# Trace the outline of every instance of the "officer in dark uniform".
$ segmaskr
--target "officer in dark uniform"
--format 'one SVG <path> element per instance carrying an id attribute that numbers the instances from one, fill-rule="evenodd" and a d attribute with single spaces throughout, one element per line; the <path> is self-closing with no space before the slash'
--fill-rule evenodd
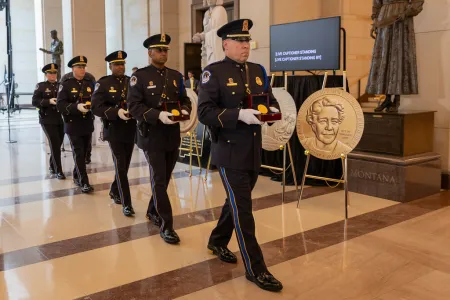
<path id="1" fill-rule="evenodd" d="M 143 150 L 149 164 L 152 189 L 152 195 L 147 212 L 147 216 L 155 225 L 160 226 L 160 235 L 167 243 L 174 244 L 179 243 L 180 239 L 173 229 L 173 220 L 171 206 L 167 192 L 169 181 L 177 160 L 180 141 L 180 124 L 171 120 L 173 114 L 163 109 L 165 103 L 179 101 L 183 115 L 189 115 L 191 107 L 190 101 L 186 94 L 182 75 L 177 71 L 164 67 L 168 57 L 169 46 L 171 39 L 168 34 L 158 34 L 146 39 L 143 44 L 147 49 L 152 63 L 147 67 L 137 70 L 130 79 L 130 87 L 128 95 L 129 108 L 132 116 L 138 120 L 137 146 Z"/>
<path id="2" fill-rule="evenodd" d="M 68 62 L 68 67 L 72 69 L 74 77 L 66 80 L 60 84 L 57 100 L 57 108 L 62 113 L 64 121 L 64 129 L 69 138 L 72 148 L 75 164 L 73 174 L 75 184 L 81 187 L 82 193 L 88 193 L 93 191 L 87 175 L 85 162 L 86 152 L 88 148 L 94 128 L 94 116 L 90 110 L 91 98 L 94 88 L 94 82 L 85 78 L 85 67 L 88 59 L 84 56 L 76 56 Z"/>
<path id="3" fill-rule="evenodd" d="M 198 118 L 200 122 L 208 126 L 212 134 L 212 163 L 218 167 L 228 197 L 223 208 L 217 227 L 213 231 L 210 237 L 208 248 L 223 261 L 231 263 L 236 262 L 236 257 L 227 247 L 234 228 L 246 270 L 246 278 L 265 290 L 278 291 L 282 290 L 282 284 L 270 274 L 264 262 L 263 256 L 255 236 L 255 225 L 252 213 L 252 202 L 251 193 L 256 183 L 261 163 L 262 138 L 261 133 L 261 123 L 256 116 L 261 112 L 246 107 L 246 101 L 249 95 L 254 94 L 270 93 L 270 111 L 279 113 L 279 106 L 272 93 L 264 67 L 260 65 L 247 62 L 250 49 L 249 42 L 251 38 L 249 31 L 253 24 L 248 18 L 230 22 L 219 29 L 217 35 L 222 38 L 226 58 L 222 61 L 211 64 L 203 70 L 199 92 Z"/>
<path id="4" fill-rule="evenodd" d="M 105 59 L 109 64 L 112 75 L 102 77 L 96 84 L 92 100 L 92 110 L 94 114 L 102 119 L 103 125 L 103 139 L 109 142 L 115 167 L 116 175 L 109 194 L 116 204 L 123 204 L 123 214 L 129 217 L 135 214 L 131 201 L 130 189 L 127 175 L 131 160 L 134 146 L 136 131 L 136 120 L 131 118 L 128 111 L 126 98 L 128 89 L 129 77 L 125 75 L 125 60 L 128 54 L 123 51 L 117 51 L 108 55 Z"/>
<path id="5" fill-rule="evenodd" d="M 58 65 L 52 63 L 43 67 L 42 72 L 45 73 L 47 81 L 38 83 L 34 92 L 32 99 L 32 105 L 39 109 L 39 121 L 48 140 L 51 152 L 49 165 L 50 175 L 56 174 L 56 178 L 61 180 L 66 178 L 62 170 L 61 159 L 61 148 L 64 138 L 64 128 L 61 116 L 56 107 L 57 93 L 59 84 L 57 81 Z"/>

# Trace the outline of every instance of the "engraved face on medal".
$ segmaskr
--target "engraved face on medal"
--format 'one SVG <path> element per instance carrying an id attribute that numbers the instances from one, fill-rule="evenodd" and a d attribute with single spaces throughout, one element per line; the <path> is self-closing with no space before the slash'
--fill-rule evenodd
<path id="1" fill-rule="evenodd" d="M 314 93 L 304 102 L 299 111 L 297 121 L 297 131 L 298 137 L 305 150 L 310 151 L 310 154 L 320 159 L 329 160 L 337 159 L 349 153 L 356 147 L 360 140 L 364 129 L 364 116 L 361 107 L 355 98 L 350 94 L 339 88 L 327 88 Z"/>

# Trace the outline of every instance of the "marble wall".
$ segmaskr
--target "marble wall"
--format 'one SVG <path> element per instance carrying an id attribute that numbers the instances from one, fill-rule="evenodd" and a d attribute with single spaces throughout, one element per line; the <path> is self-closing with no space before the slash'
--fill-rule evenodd
<path id="1" fill-rule="evenodd" d="M 450 58 L 448 54 L 450 53 L 450 0 L 433 0 L 431 1 L 425 1 L 424 11 L 415 18 L 415 24 L 419 81 L 419 95 L 411 96 L 406 96 L 402 98 L 401 109 L 428 110 L 436 111 L 435 116 L 434 150 L 442 155 L 442 169 L 447 172 L 450 172 L 450 88 L 446 81 L 450 78 Z"/>

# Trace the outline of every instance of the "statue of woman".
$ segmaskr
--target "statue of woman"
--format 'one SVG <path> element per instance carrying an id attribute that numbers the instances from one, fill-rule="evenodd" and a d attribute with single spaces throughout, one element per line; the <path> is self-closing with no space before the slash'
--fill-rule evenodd
<path id="1" fill-rule="evenodd" d="M 380 112 L 386 109 L 389 112 L 397 112 L 400 105 L 400 95 L 407 95 L 418 94 L 418 79 L 416 57 L 416 47 L 413 17 L 418 15 L 423 9 L 424 0 L 373 0 L 373 12 L 372 16 L 373 24 L 370 35 L 375 39 L 372 62 L 366 90 L 368 94 L 378 94 L 386 95 L 386 99 L 374 110 Z M 393 100 L 392 95 L 396 95 Z"/>
<path id="2" fill-rule="evenodd" d="M 226 10 L 223 6 L 223 0 L 203 0 L 203 5 L 209 7 L 205 14 L 203 22 L 204 30 L 202 33 L 196 33 L 193 37 L 193 41 L 196 43 L 202 43 L 202 69 L 211 63 L 224 59 L 224 53 L 222 47 L 222 40 L 217 35 L 217 30 L 228 22 Z"/>

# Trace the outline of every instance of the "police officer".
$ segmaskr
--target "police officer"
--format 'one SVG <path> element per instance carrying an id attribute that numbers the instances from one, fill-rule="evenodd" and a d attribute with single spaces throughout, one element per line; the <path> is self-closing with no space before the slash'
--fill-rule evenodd
<path id="1" fill-rule="evenodd" d="M 67 79 L 60 84 L 57 100 L 57 107 L 63 116 L 64 122 L 64 129 L 69 138 L 72 148 L 75 163 L 73 174 L 75 184 L 78 185 L 83 193 L 88 193 L 93 191 L 87 175 L 85 162 L 86 152 L 88 148 L 94 128 L 94 117 L 90 109 L 90 102 L 94 87 L 94 82 L 85 78 L 85 69 L 88 59 L 84 56 L 77 56 L 69 60 L 68 67 L 72 69 L 74 77 Z"/>
<path id="2" fill-rule="evenodd" d="M 151 59 L 151 65 L 136 71 L 130 79 L 130 87 L 128 95 L 129 107 L 132 116 L 138 120 L 137 146 L 143 150 L 149 165 L 152 190 L 152 195 L 147 212 L 147 216 L 155 225 L 160 226 L 160 235 L 167 243 L 176 244 L 181 240 L 173 229 L 173 221 L 171 205 L 168 197 L 167 190 L 171 175 L 176 163 L 180 141 L 180 127 L 178 122 L 172 120 L 173 114 L 163 109 L 167 103 L 180 102 L 181 110 L 180 114 L 189 115 L 191 106 L 185 90 L 182 75 L 177 71 L 164 67 L 168 57 L 169 46 L 171 39 L 168 34 L 158 34 L 146 39 L 143 44 Z"/>
<path id="3" fill-rule="evenodd" d="M 211 64 L 203 70 L 199 92 L 199 100 L 198 111 L 199 121 L 209 127 L 213 136 L 211 163 L 218 167 L 227 195 L 217 227 L 213 230 L 207 247 L 223 261 L 230 263 L 236 263 L 236 257 L 227 247 L 234 229 L 237 237 L 241 253 L 246 269 L 246 278 L 265 290 L 278 291 L 282 290 L 282 285 L 268 270 L 264 262 L 264 258 L 255 236 L 255 225 L 252 213 L 252 202 L 251 193 L 256 183 L 261 163 L 262 138 L 261 133 L 261 123 L 257 117 L 259 111 L 246 107 L 248 95 L 266 93 L 270 95 L 270 112 L 279 112 L 279 106 L 272 94 L 265 70 L 261 65 L 247 62 L 249 55 L 249 42 L 251 38 L 249 31 L 253 24 L 248 18 L 230 22 L 219 29 L 217 35 L 222 38 L 226 58 L 222 61 Z"/>
<path id="4" fill-rule="evenodd" d="M 91 162 L 92 143 L 92 133 L 91 135 L 91 140 L 89 143 L 88 148 L 86 152 L 86 156 L 85 161 L 86 164 L 90 164 Z M 66 81 L 66 80 L 74 77 L 74 76 L 73 72 L 69 72 L 62 77 L 60 82 L 62 82 Z M 96 81 L 95 77 L 90 73 L 89 72 L 85 72 L 84 78 L 88 80 L 90 80 L 94 82 Z"/>
<path id="5" fill-rule="evenodd" d="M 61 180 L 66 178 L 62 170 L 61 159 L 61 147 L 63 143 L 64 133 L 63 121 L 60 114 L 57 110 L 56 105 L 57 95 L 59 83 L 57 81 L 58 65 L 53 63 L 43 67 L 42 72 L 45 74 L 47 81 L 38 83 L 34 92 L 32 99 L 32 105 L 39 109 L 39 121 L 46 136 L 47 137 L 51 152 L 49 165 L 50 175 L 56 174 L 56 178 Z"/>
<path id="6" fill-rule="evenodd" d="M 92 110 L 94 114 L 102 119 L 103 125 L 103 139 L 109 142 L 115 167 L 116 175 L 109 194 L 115 203 L 123 205 L 123 215 L 130 217 L 135 214 L 131 201 L 130 189 L 127 175 L 132 156 L 134 146 L 136 130 L 136 120 L 131 118 L 128 111 L 126 98 L 129 80 L 129 77 L 125 75 L 125 60 L 128 54 L 123 51 L 116 51 L 106 56 L 105 61 L 109 62 L 109 67 L 112 72 L 112 75 L 102 77 L 96 84 L 92 100 Z"/>

